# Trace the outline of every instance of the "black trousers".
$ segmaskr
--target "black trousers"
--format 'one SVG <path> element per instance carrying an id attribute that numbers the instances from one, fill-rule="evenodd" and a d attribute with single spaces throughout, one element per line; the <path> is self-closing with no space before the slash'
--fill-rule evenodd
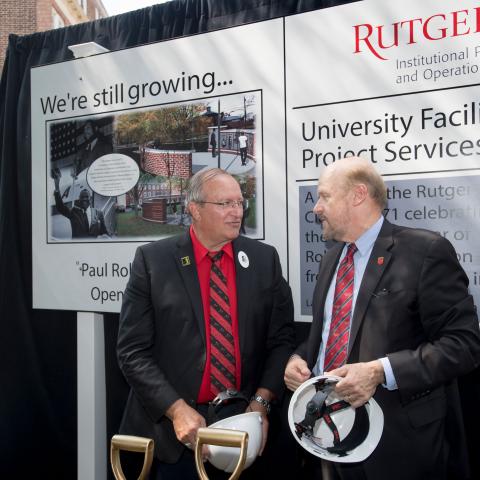
<path id="1" fill-rule="evenodd" d="M 244 148 L 240 148 L 240 154 L 242 165 L 246 164 L 247 158 L 247 149 L 246 147 Z"/>

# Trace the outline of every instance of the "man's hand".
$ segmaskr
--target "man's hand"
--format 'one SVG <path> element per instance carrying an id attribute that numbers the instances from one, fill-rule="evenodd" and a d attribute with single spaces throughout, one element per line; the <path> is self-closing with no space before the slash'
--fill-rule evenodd
<path id="1" fill-rule="evenodd" d="M 325 374 L 338 376 L 343 378 L 337 384 L 335 388 L 336 393 L 347 401 L 355 408 L 362 406 L 373 396 L 378 385 L 384 382 L 384 372 L 382 364 L 379 360 L 369 362 L 348 364 L 326 373 Z"/>
<path id="2" fill-rule="evenodd" d="M 304 382 L 310 378 L 311 372 L 306 363 L 300 356 L 296 355 L 292 356 L 288 362 L 285 370 L 284 379 L 286 385 L 289 390 L 294 391 Z"/>
<path id="3" fill-rule="evenodd" d="M 166 412 L 167 417 L 172 420 L 177 439 L 189 448 L 194 449 L 195 447 L 197 432 L 199 428 L 206 427 L 206 423 L 204 417 L 186 403 L 183 399 L 176 400 Z"/>

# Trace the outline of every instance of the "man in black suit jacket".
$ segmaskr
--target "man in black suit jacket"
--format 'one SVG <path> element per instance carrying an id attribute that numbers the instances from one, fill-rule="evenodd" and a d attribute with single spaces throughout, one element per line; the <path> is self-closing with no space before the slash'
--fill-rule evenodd
<path id="1" fill-rule="evenodd" d="M 325 239 L 339 242 L 329 250 L 322 260 L 313 299 L 313 320 L 308 340 L 300 346 L 288 362 L 284 378 L 289 389 L 294 390 L 312 374 L 321 374 L 329 331 L 323 326 L 328 322 L 333 303 L 331 297 L 339 261 L 349 244 L 354 242 L 359 250 L 355 253 L 354 302 L 351 317 L 346 364 L 329 372 L 344 378 L 337 384 L 336 391 L 354 407 L 362 406 L 373 396 L 384 411 L 385 425 L 379 445 L 369 458 L 357 464 L 325 463 L 324 468 L 330 466 L 330 478 L 380 480 L 443 480 L 462 477 L 463 465 L 455 463 L 455 473 L 447 473 L 452 452 L 457 452 L 462 440 L 462 425 L 460 418 L 455 379 L 479 365 L 480 355 L 480 338 L 478 320 L 472 298 L 468 292 L 468 280 L 449 241 L 434 232 L 392 225 L 381 216 L 386 203 L 386 189 L 382 179 L 369 162 L 358 158 L 348 158 L 327 167 L 320 179 L 318 187 L 318 202 L 313 209 L 322 223 L 322 232 Z"/>
<path id="2" fill-rule="evenodd" d="M 161 478 L 197 478 L 190 449 L 194 444 L 198 428 L 206 425 L 205 387 L 209 387 L 209 357 L 207 353 L 209 342 L 208 324 L 205 320 L 205 296 L 202 284 L 201 261 L 207 261 L 209 271 L 211 262 L 207 257 L 195 258 L 199 249 L 210 252 L 230 251 L 237 307 L 237 342 L 239 353 L 241 377 L 235 387 L 249 398 L 253 396 L 247 409 L 261 412 L 264 419 L 264 441 L 268 430 L 267 409 L 269 402 L 282 395 L 284 368 L 293 348 L 293 307 L 290 289 L 282 275 L 278 254 L 274 248 L 254 240 L 238 236 L 243 212 L 243 201 L 240 187 L 235 179 L 219 168 L 198 172 L 190 181 L 186 204 L 192 219 L 192 228 L 183 235 L 154 242 L 137 249 L 121 310 L 118 340 L 118 357 L 120 366 L 131 388 L 121 427 L 123 433 L 155 438 L 155 453 Z"/>

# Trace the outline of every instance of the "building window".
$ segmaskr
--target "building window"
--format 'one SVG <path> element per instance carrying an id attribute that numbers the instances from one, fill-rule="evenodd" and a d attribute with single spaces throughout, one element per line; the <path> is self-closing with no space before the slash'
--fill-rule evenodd
<path id="1" fill-rule="evenodd" d="M 62 28 L 66 25 L 65 24 L 62 18 L 53 7 L 52 10 L 52 27 L 53 29 Z"/>

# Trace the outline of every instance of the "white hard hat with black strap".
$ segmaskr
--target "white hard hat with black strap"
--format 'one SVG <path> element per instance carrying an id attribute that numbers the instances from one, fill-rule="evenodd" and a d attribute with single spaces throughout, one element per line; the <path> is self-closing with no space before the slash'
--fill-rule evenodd
<path id="1" fill-rule="evenodd" d="M 348 463 L 362 461 L 372 453 L 380 440 L 383 429 L 383 413 L 376 401 L 372 398 L 364 405 L 358 408 L 353 408 L 349 403 L 338 397 L 335 391 L 335 385 L 341 378 L 332 376 L 321 376 L 310 379 L 300 386 L 294 393 L 290 402 L 288 416 L 289 426 L 296 440 L 301 446 L 314 455 L 326 460 L 344 463 Z"/>

